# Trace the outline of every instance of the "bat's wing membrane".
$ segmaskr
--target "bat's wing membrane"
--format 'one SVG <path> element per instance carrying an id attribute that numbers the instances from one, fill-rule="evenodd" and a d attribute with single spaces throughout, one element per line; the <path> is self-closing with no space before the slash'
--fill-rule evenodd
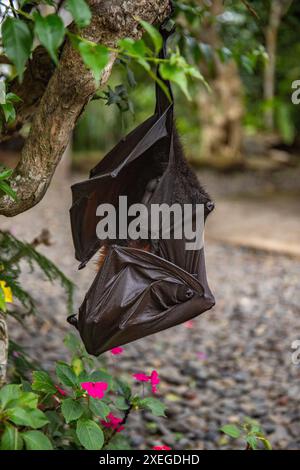
<path id="1" fill-rule="evenodd" d="M 91 171 L 90 178 L 72 186 L 72 205 L 70 212 L 72 232 L 76 259 L 85 264 L 101 246 L 101 242 L 96 235 L 96 226 L 99 219 L 96 215 L 96 209 L 100 204 L 109 203 L 117 208 L 119 195 L 127 196 L 130 202 L 134 202 L 134 190 L 141 171 L 148 174 L 151 179 L 151 169 L 155 155 L 151 150 L 157 144 L 164 139 L 168 139 L 167 123 L 171 118 L 173 104 L 161 115 L 155 114 L 121 141 L 117 145 L 113 150 L 109 152 L 99 164 Z"/>
<path id="2" fill-rule="evenodd" d="M 111 246 L 102 269 L 98 273 L 81 306 L 79 312 L 78 328 L 87 350 L 91 354 L 98 355 L 117 346 L 122 345 L 176 325 L 192 318 L 207 310 L 213 306 L 214 300 L 205 279 L 203 283 L 190 274 L 158 256 L 136 249 L 117 246 Z"/>

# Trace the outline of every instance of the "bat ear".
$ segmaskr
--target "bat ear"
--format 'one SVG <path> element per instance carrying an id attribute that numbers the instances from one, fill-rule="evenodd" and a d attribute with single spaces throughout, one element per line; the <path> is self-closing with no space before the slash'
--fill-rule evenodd
<path id="1" fill-rule="evenodd" d="M 77 329 L 78 329 L 78 320 L 76 315 L 69 315 L 71 316 L 67 317 L 67 322 L 73 326 Z"/>

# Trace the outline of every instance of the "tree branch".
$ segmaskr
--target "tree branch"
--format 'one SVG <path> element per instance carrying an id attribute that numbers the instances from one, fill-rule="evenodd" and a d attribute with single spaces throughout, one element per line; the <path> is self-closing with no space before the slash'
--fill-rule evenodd
<path id="1" fill-rule="evenodd" d="M 6 195 L 0 198 L 0 214 L 12 216 L 25 211 L 37 204 L 43 197 L 50 183 L 55 170 L 69 141 L 71 133 L 82 111 L 97 90 L 96 84 L 90 71 L 86 69 L 78 52 L 74 50 L 67 40 L 62 52 L 60 61 L 51 78 L 36 110 L 29 135 L 23 149 L 21 159 L 10 181 L 12 188 L 16 191 L 18 200 L 14 201 Z M 81 34 L 89 40 L 109 46 L 114 48 L 120 38 L 131 37 L 135 39 L 141 36 L 141 29 L 135 18 L 139 17 L 151 23 L 156 22 L 160 23 L 168 16 L 170 9 L 169 0 L 89 0 L 93 15 L 91 23 Z M 111 54 L 110 60 L 103 73 L 101 81 L 101 85 L 105 84 L 109 77 L 116 56 Z"/>
<path id="2" fill-rule="evenodd" d="M 6 321 L 5 314 L 3 314 L 0 310 L 0 387 L 5 383 L 6 377 L 7 367 L 8 345 L 8 334 Z"/>

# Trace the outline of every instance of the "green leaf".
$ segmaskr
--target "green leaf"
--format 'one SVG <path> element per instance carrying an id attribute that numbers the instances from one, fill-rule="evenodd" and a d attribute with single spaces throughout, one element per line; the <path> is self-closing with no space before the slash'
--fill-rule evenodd
<path id="1" fill-rule="evenodd" d="M 118 44 L 121 49 L 122 53 L 126 55 L 133 56 L 140 65 L 147 71 L 151 71 L 150 64 L 146 61 L 146 56 L 147 50 L 151 55 L 151 51 L 148 50 L 143 40 L 134 41 L 132 38 L 124 38 L 119 41 Z"/>
<path id="2" fill-rule="evenodd" d="M 272 446 L 270 442 L 263 434 L 258 434 L 260 435 L 256 435 L 256 438 L 260 440 L 263 444 L 265 449 L 268 450 L 272 450 Z"/>
<path id="3" fill-rule="evenodd" d="M 19 426 L 27 426 L 36 429 L 41 428 L 49 422 L 45 415 L 41 410 L 37 409 L 33 410 L 16 407 L 17 408 L 12 408 L 7 411 L 7 415 L 10 421 Z"/>
<path id="4" fill-rule="evenodd" d="M 21 102 L 22 100 L 19 96 L 14 93 L 10 92 L 6 95 L 6 102 L 10 102 L 12 103 L 17 102 Z"/>
<path id="5" fill-rule="evenodd" d="M 164 80 L 168 80 L 172 81 L 178 85 L 188 99 L 190 100 L 191 98 L 188 90 L 187 79 L 184 69 L 180 67 L 180 66 L 176 64 L 166 63 L 161 63 L 160 66 L 159 70 L 161 75 Z"/>
<path id="6" fill-rule="evenodd" d="M 114 436 L 105 447 L 105 450 L 120 450 L 124 451 L 128 450 L 132 450 L 132 449 L 129 442 L 128 443 L 128 438 L 121 433 L 118 433 L 114 435 Z"/>
<path id="7" fill-rule="evenodd" d="M 44 17 L 36 13 L 34 16 L 35 22 L 35 32 L 41 43 L 45 47 L 49 53 L 52 59 L 56 64 L 58 63 L 57 52 L 64 39 L 65 33 L 65 29 L 64 24 L 62 20 L 58 15 L 54 14 L 49 15 Z"/>
<path id="8" fill-rule="evenodd" d="M 117 397 L 114 403 L 117 409 L 122 410 L 127 410 L 129 407 L 128 401 L 123 397 Z"/>
<path id="9" fill-rule="evenodd" d="M 224 425 L 220 430 L 227 435 L 233 438 L 239 438 L 241 434 L 241 432 L 239 428 L 237 426 L 229 424 L 230 425 Z"/>
<path id="10" fill-rule="evenodd" d="M 99 417 L 105 419 L 109 413 L 110 411 L 109 407 L 101 400 L 95 399 L 90 397 L 89 400 L 89 408 L 92 413 L 97 417 Z"/>
<path id="11" fill-rule="evenodd" d="M 53 394 L 57 392 L 57 390 L 50 376 L 46 372 L 42 371 L 34 371 L 33 374 L 33 378 L 32 389 L 34 390 L 43 392 Z"/>
<path id="12" fill-rule="evenodd" d="M 17 428 L 13 426 L 9 425 L 8 424 L 5 428 L 1 438 L 0 449 L 3 450 L 21 450 L 23 446 L 23 443 L 22 438 L 19 433 Z"/>
<path id="13" fill-rule="evenodd" d="M 80 358 L 76 357 L 74 357 L 72 361 L 72 368 L 76 375 L 77 376 L 79 376 L 84 370 L 83 362 Z"/>
<path id="14" fill-rule="evenodd" d="M 4 49 L 5 53 L 15 66 L 20 82 L 22 81 L 24 69 L 29 56 L 30 55 L 33 39 L 31 32 L 29 28 L 25 22 L 17 18 L 7 17 L 2 26 L 2 37 Z"/>
<path id="15" fill-rule="evenodd" d="M 91 373 L 84 372 L 80 374 L 79 379 L 80 383 L 85 382 L 106 382 L 108 385 L 107 391 L 108 391 L 112 388 L 113 382 L 111 375 L 109 375 L 106 371 L 102 370 L 98 370 Z"/>
<path id="16" fill-rule="evenodd" d="M 75 387 L 79 385 L 79 383 L 78 379 L 76 375 L 70 366 L 64 363 L 57 363 L 56 370 L 56 374 L 59 380 L 62 384 L 67 386 L 70 387 Z"/>
<path id="17" fill-rule="evenodd" d="M 185 68 L 185 70 L 186 74 L 192 77 L 200 80 L 204 83 L 206 83 L 204 78 L 203 76 L 197 68 L 189 65 L 188 64 Z"/>
<path id="18" fill-rule="evenodd" d="M 99 82 L 102 72 L 105 67 L 108 63 L 109 57 L 108 49 L 104 46 L 100 44 L 95 44 L 81 41 L 78 45 L 78 49 L 81 55 L 83 61 L 87 68 L 89 68 L 92 72 L 96 81 Z"/>
<path id="19" fill-rule="evenodd" d="M 121 394 L 128 400 L 130 400 L 132 393 L 131 389 L 128 383 L 124 382 L 123 380 L 117 379 L 116 378 L 114 385 L 114 390 L 120 394 Z"/>
<path id="20" fill-rule="evenodd" d="M 72 15 L 74 19 L 77 26 L 81 28 L 86 26 L 90 23 L 92 15 L 90 9 L 85 0 L 67 0 L 66 4 L 66 8 Z"/>
<path id="21" fill-rule="evenodd" d="M 131 55 L 141 57 L 145 57 L 147 50 L 147 48 L 144 41 L 141 39 L 137 41 L 136 41 L 131 38 L 125 38 L 118 41 L 119 48 L 120 47 L 121 48 L 123 53 L 127 53 Z"/>
<path id="22" fill-rule="evenodd" d="M 76 433 L 79 440 L 83 447 L 88 450 L 98 450 L 102 449 L 104 442 L 104 436 L 103 432 L 99 426 L 93 421 L 88 419 L 80 419 L 77 423 L 76 429 Z"/>
<path id="23" fill-rule="evenodd" d="M 0 390 L 0 399 L 1 409 L 5 409 L 9 403 L 10 402 L 17 399 L 21 396 L 22 392 L 21 389 L 21 385 L 13 384 L 3 386 Z"/>
<path id="24" fill-rule="evenodd" d="M 76 420 L 81 417 L 84 411 L 84 409 L 81 404 L 77 401 L 72 399 L 73 398 L 68 398 L 64 400 L 63 400 L 61 408 L 62 413 L 65 419 L 66 423 L 70 423 L 72 421 Z"/>
<path id="25" fill-rule="evenodd" d="M 261 432 L 261 427 L 258 425 L 253 425 L 251 428 L 251 433 L 256 434 Z"/>
<path id="26" fill-rule="evenodd" d="M 72 333 L 68 333 L 65 337 L 63 341 L 65 346 L 67 347 L 72 354 L 76 355 L 76 354 L 80 355 L 83 351 L 82 344 L 78 337 L 78 336 Z"/>
<path id="27" fill-rule="evenodd" d="M 269 440 L 267 439 L 262 439 L 263 444 L 266 450 L 272 450 L 272 446 Z"/>
<path id="28" fill-rule="evenodd" d="M 250 435 L 248 436 L 247 436 L 246 440 L 247 442 L 251 448 L 251 449 L 256 450 L 257 448 L 257 440 L 255 436 L 251 435 Z"/>
<path id="29" fill-rule="evenodd" d="M 22 433 L 22 436 L 25 442 L 27 451 L 28 450 L 53 450 L 53 448 L 52 444 L 49 439 L 46 435 L 39 431 L 28 431 Z"/>
<path id="30" fill-rule="evenodd" d="M 1 107 L 3 111 L 5 119 L 6 122 L 11 123 L 15 121 L 16 115 L 15 109 L 13 104 L 9 102 L 8 102 L 4 104 L 1 104 Z"/>
<path id="31" fill-rule="evenodd" d="M 14 407 L 23 408 L 36 409 L 38 404 L 38 396 L 35 394 L 31 392 L 24 392 L 16 399 L 12 400 L 8 403 L 7 408 L 16 408 Z"/>
<path id="32" fill-rule="evenodd" d="M 241 54 L 240 59 L 241 64 L 243 67 L 249 74 L 253 74 L 254 70 L 253 69 L 253 63 L 249 56 L 243 55 L 242 56 Z"/>
<path id="33" fill-rule="evenodd" d="M 152 412 L 154 416 L 165 416 L 165 413 L 166 407 L 161 401 L 157 399 L 152 397 L 148 397 L 143 399 L 139 401 L 139 406 L 149 409 Z"/>
<path id="34" fill-rule="evenodd" d="M 56 413 L 58 412 L 53 410 L 49 410 L 45 412 L 45 413 L 49 422 L 47 426 L 47 430 L 50 435 L 52 435 L 60 430 L 63 425 L 64 427 L 64 420 L 61 414 L 62 413 Z"/>
<path id="35" fill-rule="evenodd" d="M 89 379 L 94 382 L 108 382 L 110 387 L 112 383 L 112 377 L 109 373 L 104 370 L 97 370 L 88 375 Z"/>
<path id="36" fill-rule="evenodd" d="M 13 172 L 13 170 L 11 169 L 6 169 L 0 173 L 0 180 L 5 180 L 10 178 Z"/>
<path id="37" fill-rule="evenodd" d="M 276 111 L 277 111 L 276 116 L 277 123 L 279 131 L 283 140 L 285 144 L 290 144 L 293 142 L 296 132 L 295 125 L 292 118 L 291 107 L 287 104 L 282 102 L 278 104 Z"/>
<path id="38" fill-rule="evenodd" d="M 0 286 L 0 310 L 4 312 L 6 312 L 6 304 L 5 295 L 3 289 L 3 288 L 4 287 Z"/>
<path id="39" fill-rule="evenodd" d="M 4 287 L 0 286 L 0 310 L 4 312 L 6 312 L 6 304 L 5 295 L 3 289 L 3 288 Z"/>
<path id="40" fill-rule="evenodd" d="M 161 49 L 163 44 L 163 40 L 161 35 L 157 29 L 146 21 L 140 19 L 139 21 L 142 26 L 149 35 L 154 45 L 156 54 L 158 54 Z"/>
<path id="41" fill-rule="evenodd" d="M 4 181 L 0 181 L 0 190 L 1 190 L 6 194 L 12 198 L 13 200 L 17 200 L 16 192 L 11 188 L 9 184 Z"/>

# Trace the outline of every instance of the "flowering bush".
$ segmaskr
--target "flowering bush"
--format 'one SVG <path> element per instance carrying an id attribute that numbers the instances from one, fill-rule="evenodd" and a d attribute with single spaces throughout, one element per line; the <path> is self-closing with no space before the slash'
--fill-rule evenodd
<path id="1" fill-rule="evenodd" d="M 134 393 L 130 385 L 119 378 L 114 378 L 106 371 L 103 359 L 99 360 L 88 355 L 76 335 L 69 334 L 64 341 L 71 353 L 71 363 L 58 362 L 55 367 L 55 374 L 51 374 L 41 369 L 40 365 L 32 361 L 17 344 L 10 340 L 8 362 L 5 356 L 9 337 L 5 337 L 3 360 L 7 362 L 9 379 L 14 383 L 1 386 L 0 391 L 0 450 L 26 449 L 30 450 L 61 449 L 112 449 L 128 447 L 125 437 L 127 420 L 130 413 L 138 410 L 147 409 L 157 416 L 164 416 L 165 406 L 151 394 L 156 391 L 159 380 L 157 372 L 153 371 L 150 376 L 144 375 L 151 385 L 148 396 L 140 396 Z M 22 287 L 19 281 L 21 271 L 20 262 L 26 260 L 32 268 L 39 267 L 50 282 L 59 280 L 68 293 L 69 310 L 71 307 L 73 285 L 50 261 L 35 249 L 39 243 L 48 243 L 48 239 L 43 233 L 30 244 L 22 242 L 7 232 L 0 232 L 0 318 L 4 326 L 7 315 L 13 315 L 17 301 L 23 308 L 25 314 L 36 313 L 34 300 Z M 124 348 L 118 347 L 109 351 L 114 355 L 121 355 Z M 5 380 L 6 364 L 1 378 Z"/>
<path id="2" fill-rule="evenodd" d="M 32 384 L 24 380 L 22 384 L 11 384 L 3 386 L 0 392 L 0 450 L 15 449 L 41 450 L 52 449 L 86 449 L 90 450 L 113 449 L 128 447 L 125 437 L 121 435 L 122 431 L 126 432 L 126 426 L 129 413 L 148 408 L 155 416 L 165 416 L 165 407 L 161 401 L 151 396 L 142 397 L 134 393 L 130 385 L 119 378 L 112 377 L 101 365 L 98 359 L 93 358 L 86 353 L 76 336 L 70 333 L 64 341 L 72 352 L 71 363 L 57 362 L 54 377 L 42 370 L 33 372 Z"/>

